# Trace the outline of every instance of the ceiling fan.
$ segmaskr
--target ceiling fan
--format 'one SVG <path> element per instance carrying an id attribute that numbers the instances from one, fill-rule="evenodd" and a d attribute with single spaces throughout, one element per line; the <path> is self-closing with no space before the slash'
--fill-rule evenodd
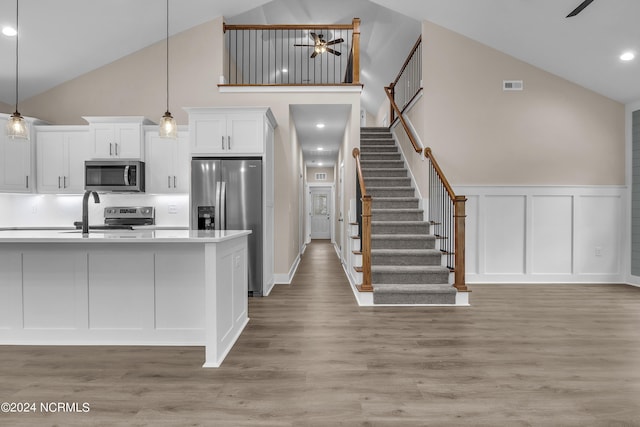
<path id="1" fill-rule="evenodd" d="M 341 56 L 341 52 L 340 52 L 328 47 L 329 46 L 337 44 L 344 42 L 342 38 L 335 39 L 328 42 L 324 40 L 323 34 L 317 34 L 311 31 L 310 35 L 314 40 L 314 45 L 308 44 L 294 44 L 295 47 L 313 47 L 314 49 L 313 53 L 311 54 L 311 58 L 315 58 L 319 54 L 327 52 L 331 53 L 337 56 Z"/>
<path id="2" fill-rule="evenodd" d="M 583 2 L 570 13 L 565 17 L 567 18 L 572 17 L 577 15 L 578 14 L 584 9 L 588 6 L 594 1 L 592 0 L 584 0 Z"/>

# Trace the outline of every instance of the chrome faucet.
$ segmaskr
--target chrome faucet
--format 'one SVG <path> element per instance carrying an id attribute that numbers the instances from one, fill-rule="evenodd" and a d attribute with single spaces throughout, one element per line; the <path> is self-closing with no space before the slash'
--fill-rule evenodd
<path id="1" fill-rule="evenodd" d="M 88 236 L 89 232 L 88 209 L 88 203 L 89 195 L 93 195 L 94 203 L 100 203 L 100 199 L 97 192 L 89 190 L 84 193 L 82 205 L 82 232 L 83 236 Z"/>

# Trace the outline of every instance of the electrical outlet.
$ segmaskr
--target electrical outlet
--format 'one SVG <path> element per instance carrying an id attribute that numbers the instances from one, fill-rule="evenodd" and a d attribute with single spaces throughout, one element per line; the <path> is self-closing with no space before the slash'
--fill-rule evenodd
<path id="1" fill-rule="evenodd" d="M 33 205 L 35 206 L 32 206 L 32 214 L 36 214 L 38 210 L 37 206 Z"/>
<path id="2" fill-rule="evenodd" d="M 603 248 L 599 246 L 597 247 L 595 247 L 595 256 L 597 257 L 601 257 L 602 255 Z"/>
<path id="3" fill-rule="evenodd" d="M 168 214 L 176 214 L 178 213 L 178 209 L 177 205 L 168 205 Z"/>

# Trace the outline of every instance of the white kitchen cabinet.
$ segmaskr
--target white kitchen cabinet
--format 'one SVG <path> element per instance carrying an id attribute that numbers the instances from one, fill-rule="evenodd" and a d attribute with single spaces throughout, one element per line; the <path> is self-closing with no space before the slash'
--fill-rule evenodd
<path id="1" fill-rule="evenodd" d="M 30 140 L 18 139 L 12 139 L 8 137 L 4 131 L 5 124 L 10 115 L 0 113 L 0 192 L 23 193 L 30 193 L 34 192 L 36 187 L 35 175 L 34 125 L 46 123 L 32 118 L 25 118 L 29 129 Z"/>
<path id="2" fill-rule="evenodd" d="M 186 126 L 179 126 L 177 139 L 159 137 L 158 127 L 145 127 L 145 155 L 146 193 L 188 193 L 190 176 L 189 139 L 189 133 Z"/>
<path id="3" fill-rule="evenodd" d="M 140 116 L 127 116 L 105 117 L 89 116 L 84 118 L 89 124 L 89 139 L 91 147 L 91 158 L 96 159 L 110 159 L 114 158 L 131 159 L 144 159 L 144 149 L 143 126 L 155 124 L 148 119 Z"/>
<path id="4" fill-rule="evenodd" d="M 84 161 L 89 159 L 89 132 L 87 126 L 36 126 L 37 187 L 38 193 L 77 194 L 84 192 Z"/>
<path id="5" fill-rule="evenodd" d="M 269 120 L 274 127 L 275 120 L 269 108 L 193 108 L 187 109 L 190 118 L 189 125 L 191 137 L 191 154 L 213 154 L 223 156 L 246 155 L 255 154 L 260 155 L 264 153 L 266 136 L 264 130 L 264 123 Z"/>

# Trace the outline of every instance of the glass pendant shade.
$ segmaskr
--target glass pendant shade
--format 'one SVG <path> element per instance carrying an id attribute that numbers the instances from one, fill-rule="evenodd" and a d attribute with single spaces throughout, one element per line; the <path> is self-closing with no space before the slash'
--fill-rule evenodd
<path id="1" fill-rule="evenodd" d="M 175 120 L 169 111 L 166 111 L 162 118 L 160 122 L 160 132 L 159 136 L 167 138 L 177 138 L 177 125 Z"/>
<path id="2" fill-rule="evenodd" d="M 14 139 L 29 139 L 28 127 L 24 119 L 19 112 L 15 111 L 8 120 L 6 127 L 8 137 Z"/>

